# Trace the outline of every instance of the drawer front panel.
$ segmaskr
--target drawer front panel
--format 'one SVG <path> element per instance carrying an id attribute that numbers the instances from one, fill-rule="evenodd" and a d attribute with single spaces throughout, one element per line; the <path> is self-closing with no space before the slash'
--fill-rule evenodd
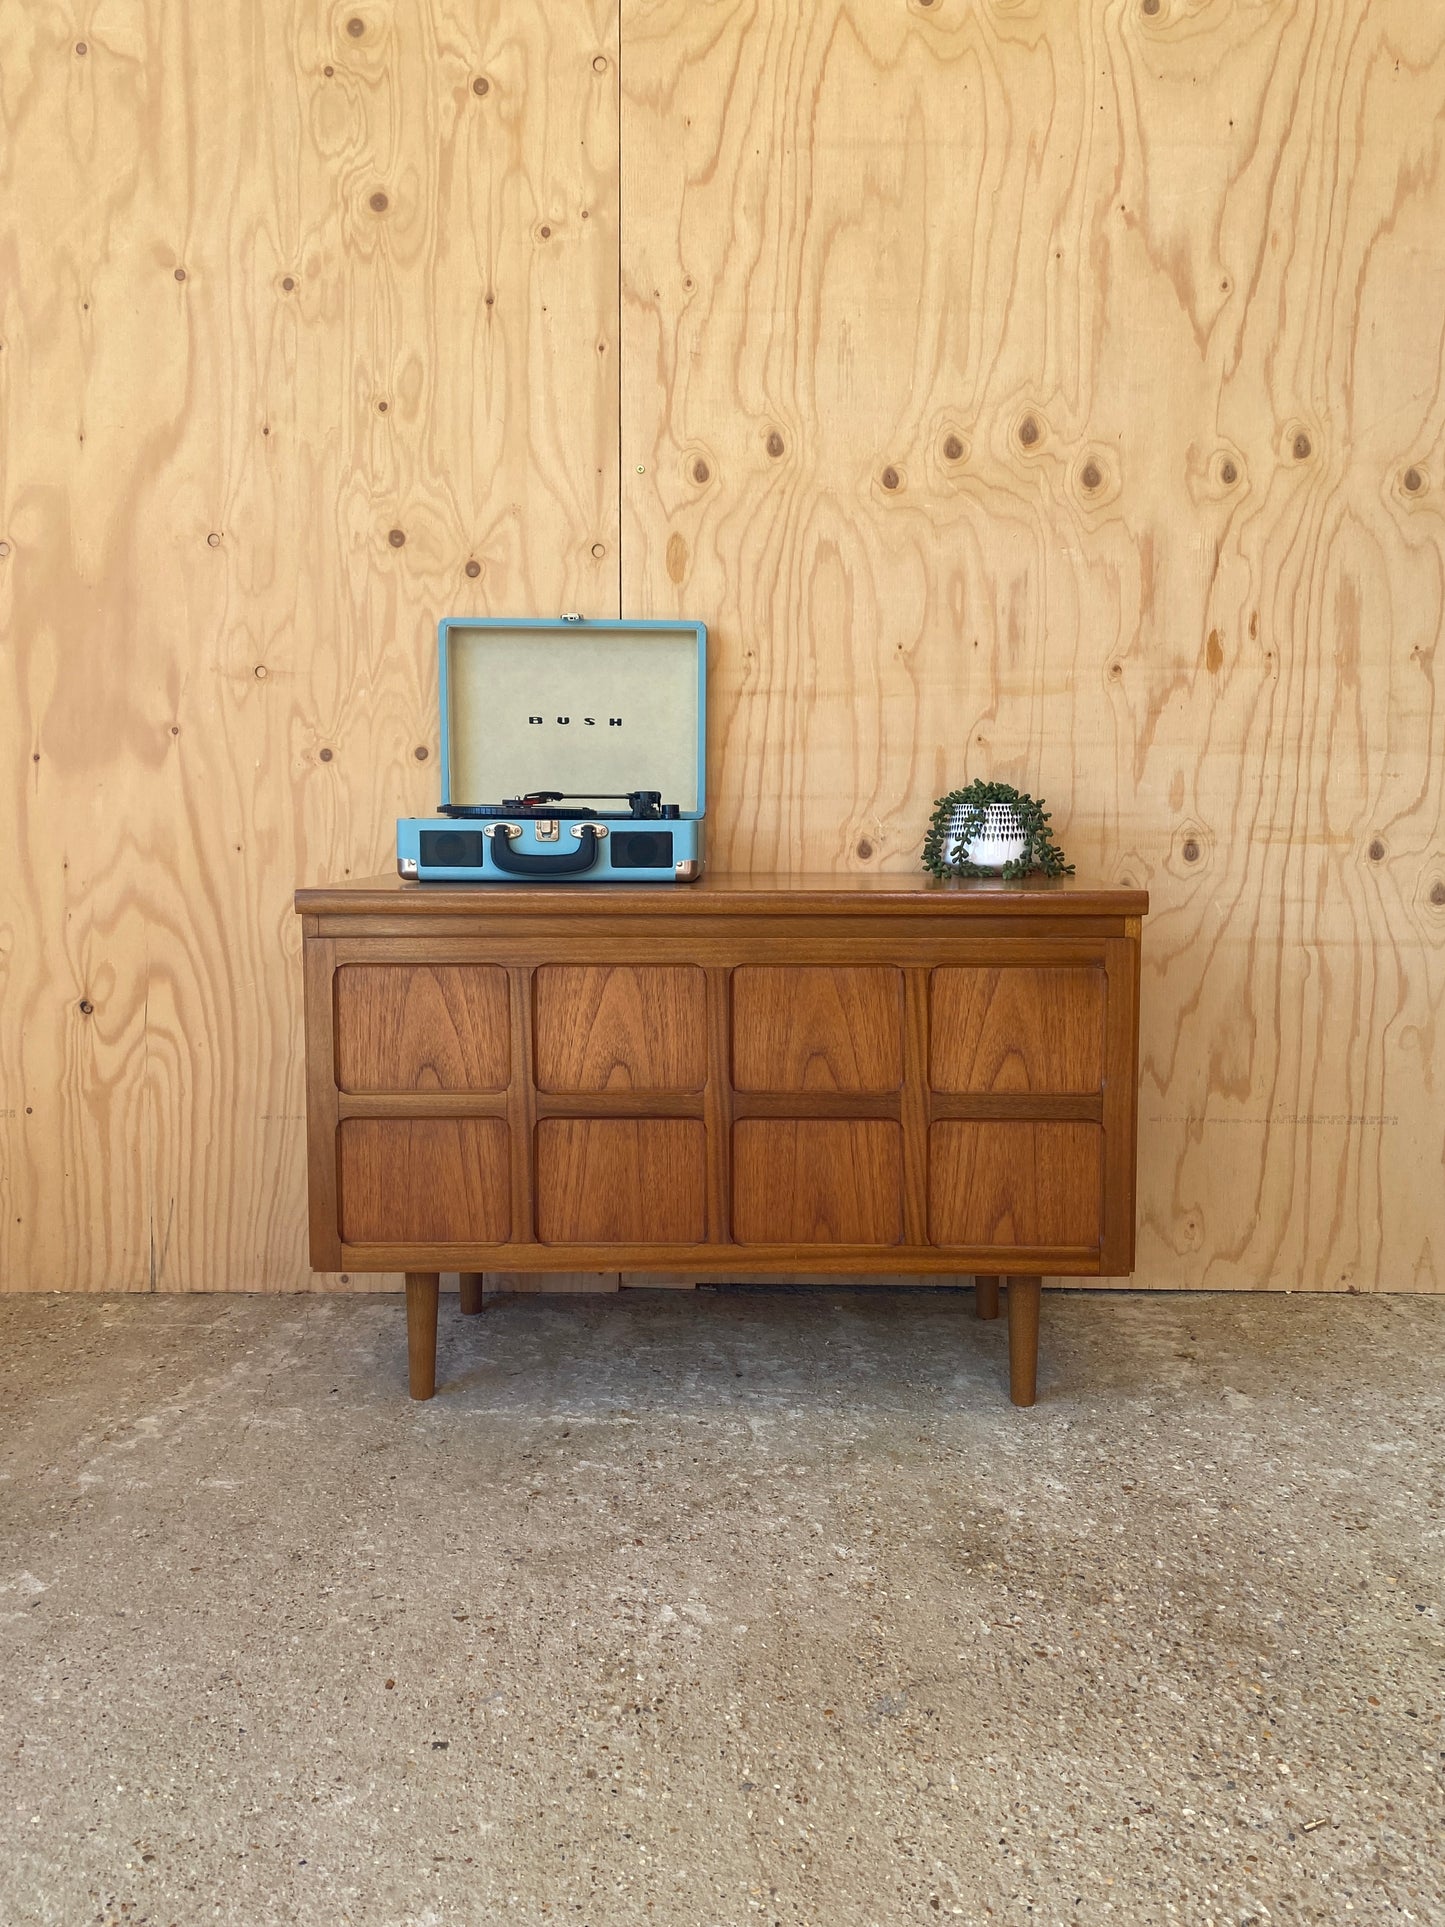
<path id="1" fill-rule="evenodd" d="M 1101 1239 L 1103 1132 L 1097 1124 L 1085 1122 L 946 1121 L 933 1124 L 930 1133 L 929 1209 L 931 1241 L 936 1245 L 1068 1246 L 1097 1247 Z"/>
<path id="2" fill-rule="evenodd" d="M 536 1087 L 550 1093 L 695 1090 L 702 1087 L 706 1073 L 706 1013 L 704 972 L 695 966 L 545 966 L 537 970 L 535 980 Z"/>
<path id="3" fill-rule="evenodd" d="M 903 1136 L 897 1123 L 879 1120 L 786 1120 L 741 1120 L 734 1126 L 733 1236 L 740 1243 L 897 1245 L 902 1235 Z"/>
<path id="4" fill-rule="evenodd" d="M 349 1243 L 505 1242 L 510 1234 L 510 1168 L 508 1130 L 502 1119 L 351 1119 L 341 1121 L 338 1139 L 339 1215 L 341 1238 Z"/>
<path id="5" fill-rule="evenodd" d="M 736 1089 L 761 1092 L 815 1091 L 881 1093 L 897 1090 L 902 1082 L 902 976 L 899 970 L 883 966 L 740 966 L 732 976 L 733 1078 Z"/>
<path id="6" fill-rule="evenodd" d="M 1102 1086 L 1104 1055 L 1105 976 L 1102 968 L 1009 966 L 1000 968 L 941 967 L 931 974 L 930 1081 L 935 1089 L 946 1092 L 1093 1092 Z"/>
<path id="7" fill-rule="evenodd" d="M 484 965 L 398 965 L 347 964 L 337 969 L 333 983 L 338 1087 L 352 1093 L 425 1091 L 499 1090 L 508 1083 L 510 1059 L 507 977 L 502 969 Z"/>
<path id="8" fill-rule="evenodd" d="M 543 1243 L 634 1244 L 701 1242 L 705 1235 L 705 1135 L 702 1123 L 683 1119 L 594 1119 L 554 1118 L 537 1124 L 535 1160 L 537 1235 Z"/>

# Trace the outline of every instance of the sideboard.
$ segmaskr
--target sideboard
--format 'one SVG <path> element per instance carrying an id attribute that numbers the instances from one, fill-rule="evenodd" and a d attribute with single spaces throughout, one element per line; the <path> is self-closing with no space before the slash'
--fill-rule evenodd
<path id="1" fill-rule="evenodd" d="M 406 1273 L 411 1395 L 434 1393 L 439 1273 L 461 1272 L 463 1308 L 479 1309 L 485 1273 L 623 1271 L 697 1276 L 974 1273 L 984 1316 L 1006 1278 L 1013 1400 L 1034 1402 L 1041 1277 L 1124 1275 L 1133 1269 L 1139 947 L 1146 893 L 1061 881 L 937 883 L 921 877 L 787 881 L 717 875 L 687 886 L 437 885 L 386 879 L 300 889 L 305 979 L 311 1265 L 318 1270 Z"/>

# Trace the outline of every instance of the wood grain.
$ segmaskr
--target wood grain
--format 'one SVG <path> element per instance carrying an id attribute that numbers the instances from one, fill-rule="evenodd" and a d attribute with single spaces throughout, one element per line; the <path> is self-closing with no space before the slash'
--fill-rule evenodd
<path id="1" fill-rule="evenodd" d="M 1437 1065 L 1445 981 L 1445 650 L 1445 11 L 1382 0 L 1105 6 L 626 0 L 623 9 L 624 602 L 638 615 L 702 611 L 711 623 L 712 853 L 726 867 L 863 873 L 912 867 L 932 797 L 976 776 L 1010 779 L 1047 798 L 1068 854 L 1092 874 L 1149 886 L 1142 994 L 1138 1283 L 1170 1288 L 1445 1289 L 1445 1117 Z"/>
<path id="2" fill-rule="evenodd" d="M 1094 1124 L 1074 1122 L 947 1122 L 933 1124 L 930 1136 L 930 1236 L 941 1246 L 1054 1244 L 1092 1247 L 1100 1243 L 1103 1205 L 1103 1132 Z"/>
<path id="3" fill-rule="evenodd" d="M 350 965 L 335 972 L 337 1084 L 345 1092 L 498 1091 L 507 1085 L 510 1066 L 507 976 L 501 968 L 482 966 L 412 965 Z"/>
<path id="4" fill-rule="evenodd" d="M 0 97 L 0 768 L 0 1284 L 9 1289 L 308 1289 L 298 943 L 288 898 L 296 882 L 372 873 L 392 862 L 394 817 L 436 804 L 435 619 L 445 613 L 617 614 L 617 34 L 612 0 L 412 0 L 320 8 L 273 0 L 201 10 L 168 0 L 83 9 L 14 0 L 0 8 L 5 78 Z"/>
<path id="5" fill-rule="evenodd" d="M 979 774 L 1042 792 L 1081 870 L 1153 891 L 1141 986 L 1139 1283 L 1183 1288 L 1445 1289 L 1445 1125 L 1436 1066 L 1445 983 L 1445 330 L 1445 14 L 1388 0 L 1077 7 L 823 0 L 626 0 L 620 35 L 612 0 L 415 0 L 317 13 L 277 0 L 205 13 L 164 0 L 87 11 L 8 0 L 0 132 L 0 841 L 0 1289 L 274 1289 L 306 1286 L 303 1093 L 292 885 L 375 873 L 390 863 L 392 818 L 435 802 L 434 618 L 442 612 L 700 614 L 712 630 L 710 850 L 715 867 L 905 882 L 934 795 Z"/>
<path id="6" fill-rule="evenodd" d="M 536 1125 L 536 1210 L 538 1239 L 544 1243 L 647 1245 L 701 1240 L 705 1234 L 705 1134 L 703 1124 L 685 1120 L 546 1119 Z"/>
<path id="7" fill-rule="evenodd" d="M 896 967 L 743 967 L 733 972 L 733 1083 L 737 1090 L 780 1092 L 885 1092 L 897 1090 L 902 1080 L 903 979 Z"/>
<path id="8" fill-rule="evenodd" d="M 339 1218 L 342 1241 L 357 1243 L 378 1242 L 400 1245 L 450 1241 L 501 1242 L 508 1238 L 511 1221 L 508 1132 L 503 1119 L 442 1119 L 396 1120 L 346 1119 L 338 1130 Z"/>
<path id="9" fill-rule="evenodd" d="M 1100 1089 L 1104 1066 L 1105 977 L 1102 969 L 1023 967 L 996 969 L 946 967 L 930 973 L 930 1077 L 934 1089 L 949 1092 L 1090 1092 Z"/>
<path id="10" fill-rule="evenodd" d="M 903 1234 L 903 1148 L 901 1127 L 889 1121 L 801 1120 L 741 1120 L 733 1127 L 733 1236 L 741 1245 L 899 1244 Z"/>
<path id="11" fill-rule="evenodd" d="M 636 966 L 546 965 L 534 977 L 536 1074 L 538 1090 L 560 1093 L 699 1090 L 707 1077 L 705 977 L 696 966 Z"/>

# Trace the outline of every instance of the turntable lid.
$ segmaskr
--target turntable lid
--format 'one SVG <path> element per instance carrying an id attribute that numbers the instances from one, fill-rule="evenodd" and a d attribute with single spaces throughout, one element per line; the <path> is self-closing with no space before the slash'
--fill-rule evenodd
<path id="1" fill-rule="evenodd" d="M 547 788 L 581 796 L 617 795 L 640 789 L 656 790 L 685 817 L 701 816 L 704 803 L 706 626 L 698 622 L 447 618 L 439 625 L 442 805 L 475 806 Z"/>

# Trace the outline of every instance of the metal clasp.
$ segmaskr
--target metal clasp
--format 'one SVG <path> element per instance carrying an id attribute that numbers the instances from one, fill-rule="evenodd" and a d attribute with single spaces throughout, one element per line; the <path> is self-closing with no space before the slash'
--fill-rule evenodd
<path id="1" fill-rule="evenodd" d="M 539 819 L 534 821 L 534 828 L 537 840 L 542 841 L 557 841 L 559 837 L 559 822 L 555 819 Z"/>

